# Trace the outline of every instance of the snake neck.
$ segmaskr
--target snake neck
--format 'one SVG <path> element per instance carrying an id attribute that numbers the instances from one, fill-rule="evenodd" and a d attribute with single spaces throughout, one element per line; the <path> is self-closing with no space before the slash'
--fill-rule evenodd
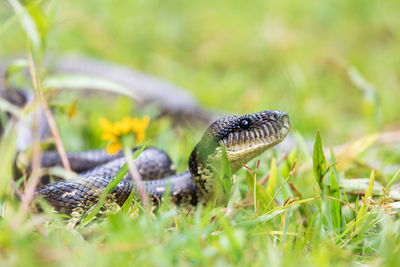
<path id="1" fill-rule="evenodd" d="M 215 181 L 216 177 L 215 168 L 213 162 L 215 160 L 211 160 L 211 154 L 207 153 L 205 149 L 201 147 L 198 143 L 193 150 L 189 158 L 189 170 L 191 174 L 194 183 L 204 198 L 208 199 L 211 198 L 215 192 Z"/>

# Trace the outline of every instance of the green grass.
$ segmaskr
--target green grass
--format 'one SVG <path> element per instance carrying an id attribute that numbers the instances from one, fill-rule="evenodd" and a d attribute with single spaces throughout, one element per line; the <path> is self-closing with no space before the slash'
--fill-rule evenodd
<path id="1" fill-rule="evenodd" d="M 282 109 L 290 113 L 296 142 L 295 149 L 284 155 L 283 146 L 270 150 L 253 162 L 234 176 L 235 182 L 227 206 L 202 207 L 189 215 L 166 204 L 158 213 L 149 215 L 140 207 L 130 214 L 126 209 L 76 229 L 69 229 L 62 218 L 44 206 L 44 212 L 24 211 L 16 189 L 23 190 L 18 182 L 12 183 L 12 167 L 15 155 L 15 129 L 9 121 L 9 132 L 2 137 L 0 144 L 0 262 L 7 266 L 34 266 L 143 265 L 174 266 L 178 265 L 331 266 L 398 266 L 400 262 L 400 221 L 398 215 L 389 214 L 389 199 L 372 193 L 372 184 L 379 182 L 388 189 L 400 178 L 394 174 L 400 169 L 400 141 L 388 143 L 377 142 L 373 133 L 399 129 L 400 100 L 399 79 L 399 1 L 303 1 L 299 2 L 265 1 L 132 1 L 125 3 L 108 0 L 66 1 L 33 1 L 27 8 L 39 35 L 39 41 L 33 42 L 35 33 L 20 27 L 21 12 L 17 17 L 7 2 L 0 3 L 0 57 L 6 57 L 31 51 L 37 64 L 45 51 L 60 53 L 72 51 L 122 63 L 177 83 L 191 91 L 204 106 L 236 113 L 254 112 L 263 109 Z M 99 117 L 117 120 L 125 116 L 140 116 L 149 111 L 134 109 L 134 103 L 124 97 L 109 98 L 99 95 L 82 98 L 79 93 L 67 92 L 46 100 L 55 110 L 55 118 L 66 150 L 80 150 L 105 146 L 100 137 Z M 168 118 L 152 119 L 147 137 L 151 145 L 168 151 L 180 172 L 187 169 L 187 158 L 204 130 L 191 127 L 175 126 Z M 340 184 L 343 179 L 368 178 L 369 184 L 365 198 L 346 193 Z M 16 71 L 9 81 L 15 85 L 32 88 L 32 84 Z M 350 142 L 351 149 L 333 153 L 323 149 Z M 77 116 L 69 117 L 68 112 L 76 100 Z M 315 143 L 313 154 L 305 149 L 305 143 Z M 270 177 L 265 184 L 260 184 L 267 173 Z M 47 74 L 39 69 L 40 78 L 46 78 Z"/>

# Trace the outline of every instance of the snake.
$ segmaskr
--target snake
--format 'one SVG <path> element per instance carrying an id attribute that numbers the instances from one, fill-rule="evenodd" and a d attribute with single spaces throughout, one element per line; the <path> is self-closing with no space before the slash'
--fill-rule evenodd
<path id="1" fill-rule="evenodd" d="M 265 110 L 260 112 L 242 115 L 229 116 L 214 121 L 208 128 L 190 154 L 188 162 L 188 171 L 177 174 L 169 156 L 164 152 L 155 148 L 146 148 L 135 161 L 145 190 L 155 206 L 167 197 L 172 204 L 178 207 L 195 207 L 201 204 L 206 204 L 220 193 L 217 189 L 218 178 L 220 174 L 216 166 L 220 166 L 224 155 L 228 159 L 231 175 L 255 157 L 284 140 L 290 129 L 290 120 L 287 112 L 276 110 Z M 36 198 L 44 198 L 57 212 L 69 215 L 74 214 L 84 214 L 99 201 L 101 194 L 125 162 L 125 158 L 120 154 L 112 156 L 102 150 L 77 152 L 67 154 L 73 169 L 80 173 L 77 179 L 58 181 L 41 186 L 36 192 Z M 137 190 L 137 186 L 133 181 L 128 173 L 108 195 L 107 200 L 120 206 L 124 204 L 133 190 Z M 59 164 L 60 160 L 56 152 L 43 153 L 42 162 L 45 167 Z M 229 176 L 223 179 L 231 179 Z"/>

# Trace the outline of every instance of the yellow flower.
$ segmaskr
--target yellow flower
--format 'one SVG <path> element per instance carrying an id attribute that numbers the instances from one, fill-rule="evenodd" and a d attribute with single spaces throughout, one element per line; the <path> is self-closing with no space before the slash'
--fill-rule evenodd
<path id="1" fill-rule="evenodd" d="M 148 116 L 146 116 L 142 119 L 140 119 L 136 118 L 132 119 L 132 130 L 136 135 L 136 140 L 137 142 L 141 142 L 144 139 L 145 135 L 145 131 L 148 126 L 150 119 Z"/>
<path id="2" fill-rule="evenodd" d="M 145 131 L 148 126 L 150 119 L 147 115 L 143 119 L 126 117 L 122 119 L 122 121 L 115 122 L 114 124 L 105 119 L 104 118 L 100 119 L 100 125 L 103 132 L 101 138 L 109 142 L 106 149 L 108 154 L 113 154 L 119 151 L 122 147 L 122 137 L 129 135 L 136 137 L 136 143 L 142 142 L 145 136 Z"/>
<path id="3" fill-rule="evenodd" d="M 122 143 L 118 141 L 113 141 L 115 142 L 111 142 L 107 145 L 106 150 L 106 152 L 109 154 L 114 154 L 118 152 L 122 147 Z"/>
<path id="4" fill-rule="evenodd" d="M 110 141 L 115 141 L 117 140 L 117 136 L 116 136 L 110 132 L 104 132 L 101 137 L 103 140 Z"/>
<path id="5" fill-rule="evenodd" d="M 145 136 L 145 133 L 144 132 L 140 132 L 136 134 L 136 142 L 138 142 L 138 143 L 142 142 Z"/>
<path id="6" fill-rule="evenodd" d="M 100 120 L 100 125 L 101 129 L 105 132 L 111 132 L 113 127 L 112 123 L 107 120 L 108 119 L 102 118 Z"/>
<path id="7" fill-rule="evenodd" d="M 128 134 L 130 132 L 131 128 L 132 119 L 129 117 L 125 117 L 120 123 L 120 130 L 121 134 Z"/>

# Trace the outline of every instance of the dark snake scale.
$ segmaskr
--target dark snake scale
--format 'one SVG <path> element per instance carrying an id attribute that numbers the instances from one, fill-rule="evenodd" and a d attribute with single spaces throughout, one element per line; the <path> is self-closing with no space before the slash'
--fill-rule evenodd
<path id="1" fill-rule="evenodd" d="M 280 111 L 262 111 L 262 112 L 237 116 L 232 116 L 220 119 L 212 123 L 192 152 L 189 159 L 189 171 L 177 175 L 169 157 L 166 153 L 154 148 L 146 148 L 135 161 L 135 163 L 142 178 L 146 191 L 155 204 L 159 203 L 168 189 L 170 201 L 175 205 L 185 207 L 193 207 L 200 203 L 203 204 L 216 195 L 216 166 L 221 163 L 222 145 L 223 143 L 227 152 L 232 174 L 252 159 L 271 147 L 281 142 L 286 136 L 290 129 L 290 122 L 287 113 Z M 110 182 L 125 162 L 122 154 L 108 155 L 103 151 L 98 150 L 93 151 L 70 153 L 68 156 L 73 170 L 79 173 L 79 179 L 69 180 L 63 180 L 42 186 L 37 190 L 36 196 L 45 198 L 58 212 L 71 215 L 75 212 L 81 215 L 92 207 L 98 200 L 103 190 Z M 108 201 L 121 206 L 126 200 L 135 186 L 128 174 L 108 196 Z M 57 154 L 53 152 L 45 152 L 42 157 L 43 166 L 48 167 L 61 164 Z"/>

